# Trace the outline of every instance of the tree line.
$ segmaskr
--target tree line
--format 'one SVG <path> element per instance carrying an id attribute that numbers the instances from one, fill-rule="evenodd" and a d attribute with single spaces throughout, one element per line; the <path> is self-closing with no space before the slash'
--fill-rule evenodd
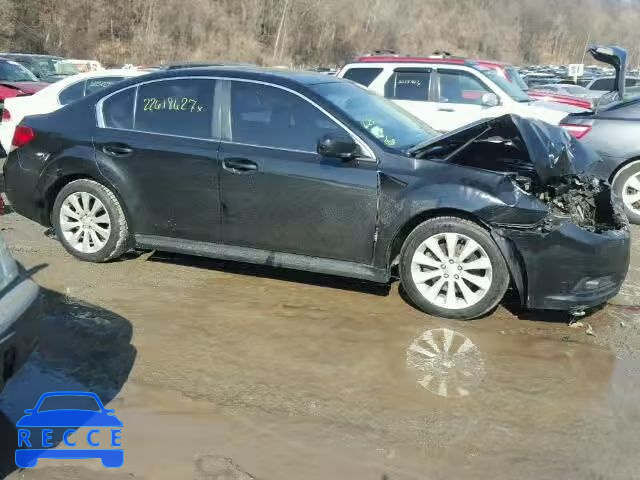
<path id="1" fill-rule="evenodd" d="M 54 54 L 74 58 L 97 59 L 108 65 L 153 64 L 178 60 L 225 60 L 271 65 L 338 65 L 361 53 L 379 49 L 390 49 L 407 54 L 429 54 L 437 49 L 460 55 L 503 60 L 519 64 L 581 62 L 586 43 L 614 43 L 627 47 L 632 65 L 640 64 L 640 0 L 0 0 L 0 50 Z"/>

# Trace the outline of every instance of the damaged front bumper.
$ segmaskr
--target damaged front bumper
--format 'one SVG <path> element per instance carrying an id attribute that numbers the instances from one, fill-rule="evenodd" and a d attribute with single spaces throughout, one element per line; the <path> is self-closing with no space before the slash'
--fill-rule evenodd
<path id="1" fill-rule="evenodd" d="M 501 228 L 494 231 L 494 236 L 499 237 L 501 245 L 510 244 L 512 248 L 510 255 L 516 255 L 522 267 L 519 289 L 523 303 L 527 308 L 574 311 L 579 311 L 605 303 L 619 292 L 628 270 L 630 257 L 630 236 L 628 228 L 604 231 L 597 233 L 580 227 L 568 221 L 549 231 L 538 229 L 528 230 Z"/>

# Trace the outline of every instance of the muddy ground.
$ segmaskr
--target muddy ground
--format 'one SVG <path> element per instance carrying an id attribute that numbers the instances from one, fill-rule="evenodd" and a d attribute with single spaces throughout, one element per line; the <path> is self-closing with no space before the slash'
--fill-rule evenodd
<path id="1" fill-rule="evenodd" d="M 621 295 L 573 329 L 566 324 L 567 316 L 541 312 L 520 312 L 507 302 L 488 318 L 466 323 L 427 317 L 404 301 L 395 283 L 390 289 L 356 281 L 176 255 L 145 255 L 105 265 L 84 264 L 71 258 L 56 241 L 43 236 L 43 228 L 13 214 L 0 218 L 1 233 L 44 290 L 47 304 L 39 350 L 0 396 L 0 474 L 27 479 L 377 479 L 640 479 L 640 246 L 635 241 L 632 270 Z M 13 459 L 16 438 L 15 421 L 47 390 L 92 390 L 123 420 L 124 467 L 106 471 L 97 460 L 56 461 L 43 459 L 34 470 L 16 471 Z M 460 352 L 453 357 L 438 352 Z"/>

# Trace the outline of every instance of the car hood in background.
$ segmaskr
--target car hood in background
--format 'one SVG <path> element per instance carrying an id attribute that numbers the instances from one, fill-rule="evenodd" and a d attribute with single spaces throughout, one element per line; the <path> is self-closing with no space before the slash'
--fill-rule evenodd
<path id="1" fill-rule="evenodd" d="M 519 135 L 526 148 L 533 167 L 541 183 L 546 185 L 551 179 L 588 172 L 591 166 L 599 161 L 599 157 L 581 145 L 561 128 L 539 120 L 524 118 L 515 115 L 507 114 L 499 117 L 478 121 L 424 143 L 417 145 L 407 152 L 413 156 L 419 156 L 421 152 L 434 149 L 441 145 L 445 145 L 451 142 L 461 145 L 461 149 L 467 148 L 477 140 L 503 137 L 506 140 L 514 137 L 514 133 Z"/>

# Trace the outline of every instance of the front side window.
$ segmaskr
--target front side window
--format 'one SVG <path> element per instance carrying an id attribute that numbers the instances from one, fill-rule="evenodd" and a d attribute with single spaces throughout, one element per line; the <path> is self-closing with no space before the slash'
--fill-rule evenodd
<path id="1" fill-rule="evenodd" d="M 482 105 L 482 98 L 484 94 L 491 93 L 491 90 L 472 74 L 468 72 L 451 70 L 449 71 L 443 70 L 438 72 L 440 81 L 439 102 L 448 103 L 463 104 Z"/>
<path id="2" fill-rule="evenodd" d="M 355 67 L 346 71 L 342 78 L 348 79 L 367 87 L 373 82 L 382 71 L 382 68 L 361 68 Z"/>
<path id="3" fill-rule="evenodd" d="M 386 83 L 385 88 L 385 97 L 398 100 L 428 101 L 431 72 L 426 70 L 420 71 L 400 71 L 396 70 Z"/>
<path id="4" fill-rule="evenodd" d="M 323 135 L 341 130 L 341 127 L 309 102 L 290 92 L 276 87 L 249 82 L 233 81 L 231 88 L 231 136 L 233 142 L 281 149 L 316 152 L 318 141 Z M 353 88 L 362 89 L 353 84 Z"/>
<path id="5" fill-rule="evenodd" d="M 361 130 L 378 143 L 394 150 L 403 151 L 418 144 L 435 138 L 439 133 L 395 104 L 376 94 L 348 82 L 333 82 L 313 85 L 309 87 L 346 116 L 359 125 Z"/>
<path id="6" fill-rule="evenodd" d="M 61 105 L 66 105 L 83 97 L 85 89 L 85 81 L 80 81 L 68 87 L 60 92 L 59 97 L 59 101 Z"/>
<path id="7" fill-rule="evenodd" d="M 215 81 L 210 79 L 192 78 L 160 81 L 139 85 L 138 90 L 133 129 L 139 131 L 207 139 L 213 138 L 213 106 Z"/>

